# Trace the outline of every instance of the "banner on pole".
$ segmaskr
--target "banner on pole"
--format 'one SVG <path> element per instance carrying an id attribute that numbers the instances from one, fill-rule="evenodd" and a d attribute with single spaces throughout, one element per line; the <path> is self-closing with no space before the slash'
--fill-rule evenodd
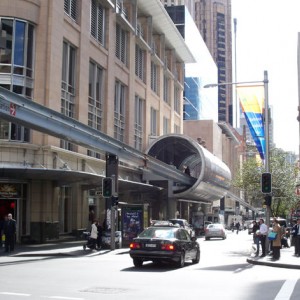
<path id="1" fill-rule="evenodd" d="M 266 159 L 265 158 L 266 147 L 265 140 L 265 135 L 263 118 L 264 96 L 264 86 L 263 85 L 259 86 L 237 86 L 237 92 L 243 112 L 249 128 L 252 137 L 256 145 L 258 151 L 262 160 Z"/>

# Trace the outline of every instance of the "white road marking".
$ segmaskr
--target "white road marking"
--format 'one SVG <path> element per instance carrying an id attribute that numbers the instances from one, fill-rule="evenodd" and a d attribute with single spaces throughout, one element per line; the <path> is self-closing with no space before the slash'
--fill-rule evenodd
<path id="1" fill-rule="evenodd" d="M 292 293 L 294 289 L 297 282 L 297 280 L 286 280 L 282 287 L 281 288 L 279 292 L 274 300 L 289 300 Z"/>
<path id="2" fill-rule="evenodd" d="M 53 299 L 58 299 L 73 300 L 84 300 L 84 298 L 78 298 L 68 297 L 54 296 L 50 296 L 52 297 L 48 297 L 46 298 Z"/>
<path id="3" fill-rule="evenodd" d="M 7 295 L 18 296 L 22 296 L 27 297 L 31 296 L 31 294 L 19 293 L 5 292 L 0 292 L 1 295 Z"/>

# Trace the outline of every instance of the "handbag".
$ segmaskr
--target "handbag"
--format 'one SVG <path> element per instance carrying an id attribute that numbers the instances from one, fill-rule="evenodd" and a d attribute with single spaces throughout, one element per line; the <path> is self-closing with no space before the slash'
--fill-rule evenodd
<path id="1" fill-rule="evenodd" d="M 271 240 L 271 241 L 276 239 L 277 235 L 277 233 L 272 231 L 272 233 L 271 231 L 268 235 L 268 239 Z"/>

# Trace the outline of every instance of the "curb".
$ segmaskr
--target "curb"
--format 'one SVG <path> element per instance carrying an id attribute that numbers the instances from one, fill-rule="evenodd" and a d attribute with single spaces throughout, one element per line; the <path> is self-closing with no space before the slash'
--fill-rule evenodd
<path id="1" fill-rule="evenodd" d="M 296 265 L 284 263 L 275 262 L 277 263 L 272 262 L 249 259 L 248 257 L 247 262 L 254 265 L 263 265 L 271 267 L 281 268 L 296 269 L 300 269 L 300 265 Z"/>

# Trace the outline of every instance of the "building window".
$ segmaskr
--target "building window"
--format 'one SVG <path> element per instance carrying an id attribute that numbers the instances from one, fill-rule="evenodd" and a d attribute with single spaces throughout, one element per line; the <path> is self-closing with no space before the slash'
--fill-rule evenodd
<path id="1" fill-rule="evenodd" d="M 174 108 L 175 112 L 179 113 L 180 115 L 180 92 L 179 88 L 175 86 L 174 89 Z"/>
<path id="2" fill-rule="evenodd" d="M 153 108 L 151 108 L 151 129 L 150 127 L 151 133 L 149 133 L 153 136 L 157 136 L 158 134 L 157 129 L 157 125 L 158 111 Z"/>
<path id="3" fill-rule="evenodd" d="M 164 102 L 168 103 L 169 105 L 170 103 L 170 80 L 165 74 L 164 77 L 164 83 L 163 96 Z"/>
<path id="4" fill-rule="evenodd" d="M 115 86 L 115 91 L 114 112 L 114 138 L 122 142 L 124 142 L 125 127 L 125 96 L 126 88 L 120 81 L 116 81 Z"/>
<path id="5" fill-rule="evenodd" d="M 118 23 L 116 26 L 116 57 L 125 64 L 127 64 L 127 45 L 128 41 L 127 32 L 123 29 L 121 27 Z"/>
<path id="6" fill-rule="evenodd" d="M 0 18 L 0 39 L 1 43 L 0 54 L 0 85 L 5 88 L 13 92 L 21 95 L 31 100 L 33 96 L 34 75 L 33 72 L 34 67 L 33 64 L 35 35 L 35 29 L 33 25 L 25 21 L 9 18 Z M 30 130 L 20 125 L 2 120 L 0 118 L 0 139 L 10 140 L 24 142 L 30 142 Z"/>
<path id="7" fill-rule="evenodd" d="M 163 119 L 163 134 L 165 135 L 169 133 L 169 119 L 165 117 Z"/>
<path id="8" fill-rule="evenodd" d="M 152 91 L 154 91 L 157 95 L 158 93 L 158 79 L 159 81 L 158 72 L 158 66 L 153 62 L 151 62 L 151 87 Z"/>
<path id="9" fill-rule="evenodd" d="M 104 46 L 105 44 L 105 10 L 103 6 L 97 1 L 99 0 L 91 0 L 91 34 L 100 44 Z"/>
<path id="10" fill-rule="evenodd" d="M 102 126 L 102 118 L 103 112 L 102 108 L 103 104 L 103 69 L 95 63 L 90 62 L 89 71 L 89 88 L 88 111 L 88 125 L 96 130 L 101 131 L 102 129 L 101 124 Z"/>
<path id="11" fill-rule="evenodd" d="M 75 85 L 75 76 L 76 68 L 75 70 L 76 60 L 76 49 L 72 45 L 65 41 L 64 40 L 63 45 L 62 79 L 61 92 L 61 112 L 62 114 L 71 118 L 74 118 L 75 114 L 75 98 L 76 94 Z M 69 142 L 61 140 L 61 148 L 73 151 L 75 147 Z"/>
<path id="12" fill-rule="evenodd" d="M 135 57 L 135 72 L 136 76 L 138 76 L 145 84 L 145 59 L 146 55 L 144 50 L 142 49 L 137 45 L 136 44 Z"/>
<path id="13" fill-rule="evenodd" d="M 140 96 L 135 96 L 135 118 L 134 127 L 135 125 L 134 132 L 134 139 L 135 147 L 136 149 L 141 151 L 142 150 L 143 138 L 143 130 L 144 126 L 143 122 L 144 118 L 144 100 L 139 97 Z"/>
<path id="14" fill-rule="evenodd" d="M 180 126 L 179 126 L 175 124 L 174 125 L 174 133 L 175 133 L 179 134 L 180 132 Z"/>
<path id="15" fill-rule="evenodd" d="M 103 95 L 104 93 L 103 88 L 104 72 L 102 68 L 96 64 L 90 61 L 89 70 L 89 87 L 88 110 L 88 125 L 93 128 L 99 131 L 103 130 L 102 129 L 103 103 Z M 87 150 L 87 155 L 93 157 L 100 159 L 101 157 L 100 153 L 98 153 L 92 150 Z"/>
<path id="16" fill-rule="evenodd" d="M 78 21 L 78 0 L 64 0 L 64 11 L 71 19 L 77 23 Z"/>

